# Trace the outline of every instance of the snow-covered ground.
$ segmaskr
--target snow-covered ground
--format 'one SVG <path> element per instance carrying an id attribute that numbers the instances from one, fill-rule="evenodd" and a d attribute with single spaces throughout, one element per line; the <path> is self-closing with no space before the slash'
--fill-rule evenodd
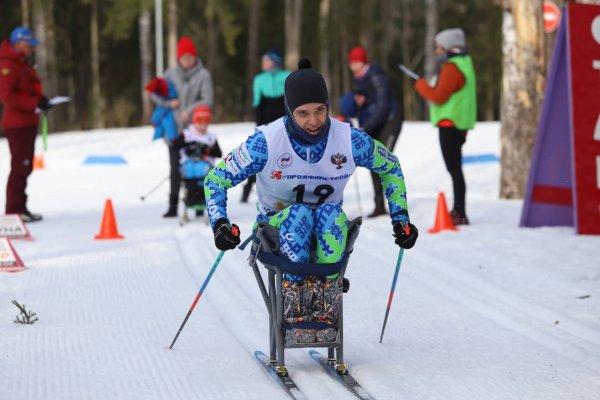
<path id="1" fill-rule="evenodd" d="M 170 344 L 217 255 L 210 229 L 201 221 L 180 227 L 177 221 L 160 218 L 167 205 L 167 183 L 143 202 L 139 198 L 169 173 L 167 151 L 162 142 L 151 143 L 151 128 L 77 132 L 51 135 L 44 170 L 35 170 L 29 181 L 30 209 L 44 214 L 44 222 L 28 225 L 34 241 L 12 241 L 28 269 L 18 273 L 0 273 L 0 400 L 59 399 L 280 399 L 286 396 L 255 363 L 254 349 L 268 350 L 267 312 L 253 275 L 246 262 L 248 250 L 227 252 L 172 351 L 164 348 Z M 411 218 L 422 232 L 416 246 L 405 254 L 383 343 L 378 342 L 398 252 L 387 217 L 365 220 L 346 274 L 353 284 L 345 299 L 345 359 L 352 374 L 378 399 L 508 400 L 599 399 L 600 387 L 600 237 L 574 235 L 572 227 L 525 229 L 518 228 L 522 202 L 498 200 L 499 164 L 495 162 L 466 164 L 468 214 L 472 224 L 456 232 L 426 233 L 433 226 L 438 192 L 443 190 L 450 206 L 452 202 L 451 183 L 440 154 L 436 130 L 424 123 L 406 123 L 396 149 L 406 177 Z M 292 377 L 309 399 L 353 399 L 343 387 L 326 376 L 303 350 L 287 350 L 286 359 Z M 370 212 L 373 205 L 369 172 L 358 170 L 358 182 L 353 179 L 346 189 L 345 208 L 351 217 Z M 499 124 L 481 122 L 469 136 L 464 155 L 499 154 Z M 240 204 L 241 187 L 232 189 L 229 202 L 231 220 L 241 227 L 243 238 L 248 235 L 256 212 L 253 204 Z M 223 149 L 231 149 L 253 131 L 252 123 L 213 125 Z M 112 199 L 120 232 L 125 240 L 96 241 L 104 207 L 107 198 Z M 15 299 L 37 314 L 40 320 L 31 326 L 12 323 L 18 313 L 11 301 Z M 120 155 L 128 162 L 123 165 L 89 165 L 82 162 L 90 155 Z M 0 138 L 0 188 L 5 188 L 9 159 L 7 141 Z"/>

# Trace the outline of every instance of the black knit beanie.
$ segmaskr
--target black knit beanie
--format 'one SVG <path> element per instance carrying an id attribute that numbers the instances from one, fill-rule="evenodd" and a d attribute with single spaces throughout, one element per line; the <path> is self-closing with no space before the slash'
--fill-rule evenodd
<path id="1" fill-rule="evenodd" d="M 329 109 L 328 92 L 324 78 L 320 73 L 312 68 L 311 61 L 307 58 L 301 58 L 298 63 L 298 69 L 290 74 L 286 79 L 284 89 L 286 104 L 291 114 L 299 106 L 309 103 L 325 103 Z"/>

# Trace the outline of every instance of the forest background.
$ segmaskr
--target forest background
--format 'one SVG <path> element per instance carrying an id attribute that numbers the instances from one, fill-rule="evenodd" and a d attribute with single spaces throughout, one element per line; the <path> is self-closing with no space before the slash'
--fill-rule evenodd
<path id="1" fill-rule="evenodd" d="M 477 75 L 478 120 L 502 120 L 503 197 L 522 197 L 532 147 L 555 35 L 543 31 L 542 0 L 160 0 L 1 0 L 0 39 L 7 39 L 15 26 L 30 26 L 41 42 L 35 53 L 35 61 L 47 96 L 64 95 L 71 97 L 72 102 L 52 110 L 49 120 L 50 132 L 148 125 L 153 106 L 143 88 L 159 71 L 155 58 L 156 4 L 162 3 L 164 69 L 174 65 L 176 43 L 180 36 L 191 36 L 199 50 L 199 56 L 212 75 L 215 89 L 214 122 L 252 121 L 252 79 L 260 70 L 260 54 L 276 46 L 285 52 L 286 68 L 294 70 L 299 56 L 309 57 L 325 77 L 330 91 L 332 114 L 337 114 L 339 96 L 352 89 L 352 78 L 347 63 L 347 53 L 352 46 L 361 45 L 368 51 L 370 62 L 382 65 L 388 71 L 395 95 L 402 101 L 407 121 L 427 119 L 427 107 L 412 88 L 412 82 L 396 68 L 401 62 L 426 77 L 434 76 L 437 68 L 434 51 L 434 34 L 443 29 L 460 26 L 466 32 L 468 49 L 473 58 Z M 595 0 L 579 0 L 580 3 L 600 3 Z M 554 0 L 560 8 L 565 0 Z"/>

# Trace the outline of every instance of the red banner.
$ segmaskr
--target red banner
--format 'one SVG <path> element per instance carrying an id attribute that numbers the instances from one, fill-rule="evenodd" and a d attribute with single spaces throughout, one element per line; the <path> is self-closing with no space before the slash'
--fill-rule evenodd
<path id="1" fill-rule="evenodd" d="M 594 5 L 568 3 L 568 34 L 572 108 L 572 131 L 574 165 L 575 189 L 576 231 L 581 234 L 600 234 L 600 6 Z"/>

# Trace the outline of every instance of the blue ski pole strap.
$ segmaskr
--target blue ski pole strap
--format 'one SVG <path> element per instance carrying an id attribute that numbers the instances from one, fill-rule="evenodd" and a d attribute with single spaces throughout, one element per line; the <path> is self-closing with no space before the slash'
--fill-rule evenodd
<path id="1" fill-rule="evenodd" d="M 256 231 L 252 231 L 254 232 L 243 242 L 237 248 L 243 251 L 247 245 L 255 239 L 257 235 L 256 236 Z"/>

